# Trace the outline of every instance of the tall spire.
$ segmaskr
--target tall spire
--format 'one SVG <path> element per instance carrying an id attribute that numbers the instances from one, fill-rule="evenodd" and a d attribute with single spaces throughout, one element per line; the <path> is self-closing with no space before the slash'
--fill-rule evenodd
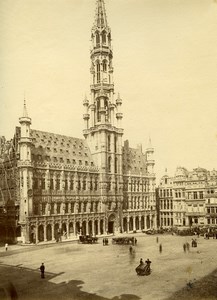
<path id="1" fill-rule="evenodd" d="M 96 12 L 94 25 L 99 28 L 102 28 L 107 27 L 107 20 L 105 8 L 104 0 L 97 0 L 96 7 Z"/>

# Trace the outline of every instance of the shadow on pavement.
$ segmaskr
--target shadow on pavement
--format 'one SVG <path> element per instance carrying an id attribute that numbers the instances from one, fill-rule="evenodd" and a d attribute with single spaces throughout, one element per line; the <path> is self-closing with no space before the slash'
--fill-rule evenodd
<path id="1" fill-rule="evenodd" d="M 211 273 L 199 280 L 194 280 L 187 282 L 186 287 L 176 292 L 170 297 L 164 300 L 175 300 L 173 299 L 180 300 L 216 300 L 217 298 L 217 269 Z"/>
<path id="2" fill-rule="evenodd" d="M 3 300 L 16 299 L 23 300 L 61 300 L 120 300 L 140 300 L 141 298 L 135 295 L 128 294 L 124 294 L 110 298 L 106 298 L 95 294 L 82 291 L 81 289 L 84 282 L 80 280 L 73 280 L 56 284 L 49 281 L 52 279 L 64 273 L 65 272 L 57 273 L 51 273 L 45 272 L 45 277 L 43 280 L 40 276 L 40 273 L 38 269 L 35 270 L 23 267 L 21 265 L 13 266 L 2 264 L 0 264 L 0 299 Z"/>

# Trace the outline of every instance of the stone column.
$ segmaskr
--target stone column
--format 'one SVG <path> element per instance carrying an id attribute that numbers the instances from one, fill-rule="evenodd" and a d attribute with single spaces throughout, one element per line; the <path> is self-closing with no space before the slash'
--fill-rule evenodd
<path id="1" fill-rule="evenodd" d="M 67 220 L 66 227 L 66 238 L 68 239 L 70 237 L 69 228 L 69 223 Z"/>
<path id="2" fill-rule="evenodd" d="M 36 224 L 35 228 L 36 240 L 36 244 L 39 242 L 38 237 L 38 224 Z"/>
<path id="3" fill-rule="evenodd" d="M 73 228 L 74 232 L 74 236 L 78 235 L 77 234 L 76 229 L 76 220 L 74 220 L 74 224 Z"/>
<path id="4" fill-rule="evenodd" d="M 104 217 L 103 226 L 103 233 L 106 234 L 107 234 L 106 229 L 106 221 Z"/>
<path id="5" fill-rule="evenodd" d="M 89 223 L 88 225 L 88 219 L 86 222 L 86 235 L 89 235 L 89 225 L 88 227 Z"/>
<path id="6" fill-rule="evenodd" d="M 92 221 L 92 231 L 94 237 L 95 235 L 95 224 L 93 219 Z"/>
<path id="7" fill-rule="evenodd" d="M 133 231 L 136 230 L 135 221 L 135 216 L 133 216 Z"/>
<path id="8" fill-rule="evenodd" d="M 54 232 L 54 225 L 53 221 L 51 225 L 52 231 L 52 241 L 56 240 L 55 239 Z"/>
<path id="9" fill-rule="evenodd" d="M 146 217 L 146 213 L 144 216 L 144 230 L 147 230 L 147 223 L 146 220 L 147 222 Z"/>
<path id="10" fill-rule="evenodd" d="M 141 216 L 139 216 L 139 229 L 141 232 Z"/>
<path id="11" fill-rule="evenodd" d="M 130 222 L 128 217 L 127 220 L 127 234 L 129 231 L 129 222 Z"/>
<path id="12" fill-rule="evenodd" d="M 101 233 L 100 230 L 100 218 L 98 221 L 98 235 L 102 234 Z"/>
<path id="13" fill-rule="evenodd" d="M 47 239 L 47 227 L 45 222 L 44 227 L 44 240 L 46 243 Z"/>

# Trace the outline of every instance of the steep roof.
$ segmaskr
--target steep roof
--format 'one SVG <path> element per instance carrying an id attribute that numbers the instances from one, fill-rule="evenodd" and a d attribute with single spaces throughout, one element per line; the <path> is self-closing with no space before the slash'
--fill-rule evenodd
<path id="1" fill-rule="evenodd" d="M 36 162 L 49 162 L 70 165 L 90 166 L 94 166 L 94 164 L 90 150 L 85 140 L 84 139 L 76 138 L 58 134 L 52 133 L 31 129 L 30 135 L 32 139 L 33 144 L 32 149 L 32 160 Z M 20 127 L 17 127 L 18 131 L 20 137 Z"/>

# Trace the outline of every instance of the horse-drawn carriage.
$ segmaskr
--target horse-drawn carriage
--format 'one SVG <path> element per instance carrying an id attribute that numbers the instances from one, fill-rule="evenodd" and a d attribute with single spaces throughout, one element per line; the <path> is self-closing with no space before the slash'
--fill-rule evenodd
<path id="1" fill-rule="evenodd" d="M 79 237 L 79 242 L 83 244 L 92 244 L 97 242 L 98 240 L 98 238 L 97 237 L 93 237 L 88 235 L 82 235 L 80 236 Z"/>
<path id="2" fill-rule="evenodd" d="M 113 244 L 130 245 L 128 244 L 133 245 L 135 244 L 135 240 L 134 237 L 116 237 L 118 238 L 113 238 L 112 241 Z"/>
<path id="3" fill-rule="evenodd" d="M 140 265 L 136 267 L 135 272 L 136 270 L 137 275 L 141 276 L 145 276 L 146 274 L 146 276 L 151 274 L 151 269 L 150 267 L 151 261 L 148 259 L 147 258 L 146 265 L 141 259 L 140 264 Z"/>

